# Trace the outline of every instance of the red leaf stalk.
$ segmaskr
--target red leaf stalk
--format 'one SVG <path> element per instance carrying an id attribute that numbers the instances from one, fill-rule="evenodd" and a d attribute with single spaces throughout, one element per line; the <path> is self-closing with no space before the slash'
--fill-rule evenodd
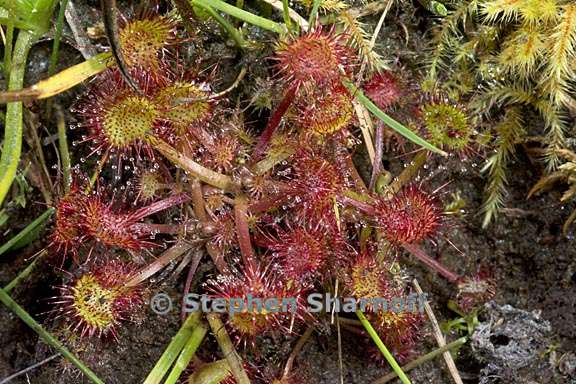
<path id="1" fill-rule="evenodd" d="M 238 241 L 245 267 L 250 270 L 257 270 L 256 262 L 249 231 L 248 216 L 248 208 L 246 198 L 243 196 L 237 196 L 235 200 L 234 210 Z"/>
<path id="2" fill-rule="evenodd" d="M 146 206 L 138 209 L 132 213 L 130 215 L 129 219 L 135 221 L 139 221 L 144 218 L 151 215 L 164 210 L 183 203 L 190 199 L 188 195 L 184 193 L 180 193 L 161 200 L 157 201 Z"/>
<path id="3" fill-rule="evenodd" d="M 297 91 L 297 86 L 292 86 L 287 91 L 283 99 L 270 118 L 266 127 L 262 133 L 252 155 L 251 161 L 252 165 L 258 161 L 267 149 L 277 128 L 286 112 L 293 102 Z"/>
<path id="4" fill-rule="evenodd" d="M 446 267 L 434 259 L 429 256 L 424 250 L 417 245 L 405 243 L 401 245 L 404 249 L 417 258 L 428 267 L 434 270 L 444 277 L 452 283 L 457 283 L 461 278 L 460 276 L 446 268 Z"/>

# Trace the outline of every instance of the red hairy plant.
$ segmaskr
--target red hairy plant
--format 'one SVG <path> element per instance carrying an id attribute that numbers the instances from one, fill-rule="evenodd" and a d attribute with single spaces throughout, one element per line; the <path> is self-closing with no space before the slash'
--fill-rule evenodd
<path id="1" fill-rule="evenodd" d="M 169 17 L 158 14 L 158 6 L 154 7 L 143 7 L 133 19 L 121 18 L 119 38 L 122 49 L 122 55 L 127 65 L 132 69 L 140 69 L 148 71 L 154 74 L 160 74 L 163 65 L 162 60 L 167 53 L 167 47 L 179 43 L 176 34 L 176 29 L 177 25 L 175 20 Z"/>
<path id="2" fill-rule="evenodd" d="M 92 193 L 77 186 L 73 186 L 70 192 L 60 199 L 56 207 L 56 220 L 53 232 L 51 236 L 52 241 L 51 245 L 55 247 L 65 255 L 70 250 L 76 262 L 78 249 L 87 242 L 94 241 L 107 247 L 115 247 L 127 250 L 135 250 L 144 249 L 156 246 L 153 242 L 147 240 L 145 236 L 151 233 L 139 222 L 146 217 L 184 202 L 190 198 L 185 194 L 177 194 L 155 202 L 135 210 L 124 210 L 120 208 L 116 208 L 114 200 L 104 202 L 104 193 L 98 189 Z"/>
<path id="3" fill-rule="evenodd" d="M 404 355 L 406 359 L 418 340 L 422 336 L 421 327 L 423 320 L 423 314 L 419 311 L 417 302 L 415 298 L 413 303 L 407 303 L 410 301 L 409 296 L 403 296 L 405 291 L 399 288 L 394 290 L 389 290 L 388 295 L 384 296 L 389 301 L 389 308 L 386 310 L 378 311 L 371 315 L 372 320 L 375 327 L 382 339 L 385 345 L 390 349 Z M 396 299 L 402 299 L 404 302 L 401 308 L 394 308 Z"/>
<path id="4" fill-rule="evenodd" d="M 403 96 L 403 90 L 398 79 L 397 79 L 395 75 L 388 71 L 383 71 L 374 74 L 364 85 L 363 87 L 365 95 L 369 97 L 381 110 L 386 111 L 399 102 L 401 97 Z"/>
<path id="5" fill-rule="evenodd" d="M 219 172 L 230 172 L 238 164 L 241 159 L 243 148 L 239 140 L 234 135 L 223 133 L 213 138 L 212 142 L 203 143 L 203 148 L 199 150 L 200 154 L 200 162 L 209 168 Z"/>
<path id="6" fill-rule="evenodd" d="M 87 130 L 88 134 L 82 136 L 82 142 L 91 142 L 91 155 L 95 153 L 107 155 L 111 154 L 117 157 L 117 169 L 121 172 L 123 160 L 129 159 L 131 163 L 142 158 L 143 153 L 146 158 L 154 160 L 154 149 L 156 149 L 171 161 L 181 165 L 183 161 L 193 161 L 187 158 L 200 142 L 207 145 L 215 141 L 204 129 L 203 124 L 211 114 L 211 104 L 203 98 L 206 92 L 198 90 L 195 85 L 172 80 L 176 77 L 166 70 L 162 77 L 154 76 L 142 71 L 133 71 L 132 78 L 142 91 L 137 93 L 123 81 L 119 71 L 110 69 L 97 80 L 86 95 L 73 109 L 82 118 L 79 126 Z M 182 99 L 181 94 L 195 97 Z M 194 96 L 202 95 L 200 101 Z M 208 170 L 204 169 L 205 173 L 213 174 Z M 199 164 L 193 165 L 203 169 Z M 176 145 L 178 150 L 171 146 Z"/>
<path id="7" fill-rule="evenodd" d="M 158 89 L 154 95 L 154 101 L 163 111 L 163 116 L 175 129 L 178 136 L 184 135 L 189 132 L 194 133 L 198 140 L 204 139 L 202 130 L 205 123 L 212 117 L 213 107 L 212 103 L 208 100 L 209 94 L 209 88 L 207 84 L 203 83 L 197 83 L 186 76 L 181 76 L 178 80 L 174 74 L 170 71 L 166 71 L 166 85 Z"/>
<path id="8" fill-rule="evenodd" d="M 299 111 L 297 119 L 299 125 L 306 130 L 322 135 L 330 134 L 338 131 L 347 126 L 353 118 L 353 113 L 352 98 L 349 92 L 343 86 L 338 84 L 329 90 L 319 89 L 311 100 L 307 96 L 296 103 Z"/>
<path id="9" fill-rule="evenodd" d="M 152 148 L 149 142 L 151 136 L 157 134 L 162 135 L 166 133 L 166 121 L 162 117 L 162 110 L 158 104 L 154 102 L 152 95 L 161 85 L 144 72 L 136 71 L 131 76 L 142 91 L 143 95 L 136 94 L 124 81 L 119 71 L 114 69 L 110 69 L 100 76 L 93 84 L 90 89 L 73 109 L 82 119 L 79 126 L 88 130 L 88 135 L 82 136 L 82 142 L 89 141 L 92 145 L 92 154 L 109 150 L 114 153 L 118 153 L 120 159 L 135 155 L 139 158 L 143 151 L 148 158 L 154 158 Z"/>
<path id="10" fill-rule="evenodd" d="M 314 225 L 321 223 L 331 227 L 336 224 L 336 219 L 334 211 L 335 202 L 340 193 L 346 188 L 345 182 L 337 167 L 321 156 L 307 151 L 302 151 L 294 160 L 294 178 L 287 185 L 287 191 L 292 197 L 294 212 L 298 220 L 303 224 L 308 223 Z"/>
<path id="11" fill-rule="evenodd" d="M 295 284 L 284 284 L 279 278 L 275 271 L 258 267 L 253 268 L 247 267 L 235 273 L 218 276 L 217 280 L 210 282 L 209 290 L 214 298 L 225 299 L 229 313 L 234 307 L 237 312 L 228 317 L 227 322 L 241 342 L 254 344 L 256 337 L 264 333 L 281 330 L 288 331 L 292 319 L 301 317 L 302 303 L 303 298 L 301 290 Z M 287 299 L 285 311 L 266 311 L 266 299 L 275 300 L 274 307 L 280 310 L 284 299 Z M 261 299 L 262 306 L 259 307 L 258 302 L 249 299 Z"/>
<path id="12" fill-rule="evenodd" d="M 269 237 L 265 245 L 273 252 L 271 256 L 273 260 L 278 260 L 282 267 L 281 271 L 289 280 L 293 280 L 298 284 L 304 284 L 319 276 L 331 255 L 331 249 L 333 246 L 325 232 L 316 227 L 309 228 L 305 227 L 299 227 L 293 228 L 289 226 L 287 230 L 277 228 L 277 238 Z"/>
<path id="13" fill-rule="evenodd" d="M 304 89 L 306 94 L 316 89 L 331 88 L 342 80 L 353 66 L 354 60 L 353 50 L 346 43 L 346 35 L 335 32 L 334 28 L 325 31 L 321 26 L 317 27 L 298 37 L 279 42 L 275 57 L 276 67 L 281 77 L 282 82 L 289 86 L 283 98 L 272 115 L 257 144 L 252 155 L 252 162 L 257 161 L 265 151 L 284 115 L 292 104 L 296 95 L 300 89 Z"/>
<path id="14" fill-rule="evenodd" d="M 359 254 L 346 271 L 344 278 L 345 284 L 351 295 L 358 299 L 364 299 L 383 298 L 389 296 L 390 286 L 390 272 L 384 268 L 384 266 L 375 259 L 372 252 L 365 251 Z"/>
<path id="15" fill-rule="evenodd" d="M 184 194 L 174 195 L 133 211 L 126 211 L 118 210 L 113 208 L 113 201 L 108 203 L 104 203 L 98 194 L 93 194 L 87 198 L 82 211 L 81 227 L 87 239 L 93 239 L 107 247 L 115 247 L 127 250 L 130 249 L 135 250 L 149 248 L 157 245 L 142 237 L 148 233 L 142 231 L 137 225 L 142 219 L 172 206 L 180 204 L 188 200 L 188 196 Z"/>
<path id="16" fill-rule="evenodd" d="M 141 287 L 129 287 L 124 285 L 136 270 L 132 265 L 116 261 L 111 261 L 101 265 L 94 265 L 89 271 L 65 285 L 56 288 L 60 291 L 59 297 L 53 298 L 52 304 L 58 307 L 53 312 L 59 318 L 63 318 L 73 332 L 78 333 L 82 336 L 94 336 L 103 337 L 111 334 L 116 338 L 116 328 L 120 322 L 127 320 L 143 302 Z"/>
<path id="17" fill-rule="evenodd" d="M 213 246 L 220 252 L 224 254 L 228 253 L 232 247 L 237 246 L 237 242 L 236 227 L 233 213 L 228 210 L 224 212 L 214 216 L 214 221 L 210 223 L 204 223 L 202 226 L 202 231 L 205 236 L 210 238 L 209 243 Z"/>
<path id="18" fill-rule="evenodd" d="M 347 38 L 345 34 L 338 33 L 332 28 L 327 30 L 318 26 L 305 34 L 279 43 L 274 60 L 276 60 L 276 66 L 284 82 L 297 88 L 304 87 L 310 89 L 314 87 L 329 87 L 341 80 L 354 64 L 355 56 L 352 49 L 346 45 Z"/>
<path id="19" fill-rule="evenodd" d="M 287 110 L 291 106 L 298 91 L 302 89 L 307 93 L 316 89 L 331 88 L 342 80 L 350 70 L 353 65 L 354 59 L 353 50 L 346 43 L 346 34 L 336 33 L 333 27 L 328 30 L 318 26 L 298 37 L 279 42 L 274 59 L 282 82 L 286 84 L 288 88 L 282 100 L 270 118 L 256 146 L 252 155 L 253 162 L 258 160 L 270 143 L 275 131 Z M 342 127 L 336 127 L 333 131 Z"/>
<path id="20" fill-rule="evenodd" d="M 460 308 L 467 312 L 491 300 L 496 295 L 496 283 L 491 274 L 483 270 L 472 276 L 461 277 L 457 282 L 458 291 L 457 298 L 457 303 Z"/>
<path id="21" fill-rule="evenodd" d="M 51 241 L 49 247 L 54 247 L 58 253 L 65 255 L 70 251 L 75 261 L 77 261 L 78 253 L 78 247 L 80 246 L 82 237 L 81 228 L 81 210 L 86 199 L 86 195 L 81 190 L 77 184 L 73 183 L 69 192 L 62 196 L 56 205 L 56 215 L 53 232 L 50 237 Z"/>
<path id="22" fill-rule="evenodd" d="M 377 224 L 382 228 L 387 239 L 395 244 L 419 242 L 434 235 L 441 223 L 441 210 L 437 203 L 435 197 L 425 192 L 420 187 L 413 185 L 409 185 L 397 194 L 390 200 L 386 200 L 381 198 L 376 201 L 374 212 Z"/>
<path id="23" fill-rule="evenodd" d="M 137 192 L 136 201 L 141 201 L 148 202 L 152 200 L 158 196 L 159 192 L 168 188 L 168 185 L 164 183 L 164 181 L 160 172 L 152 171 L 145 170 L 138 175 L 136 182 L 136 186 Z"/>
<path id="24" fill-rule="evenodd" d="M 265 195 L 270 193 L 277 189 L 274 184 L 271 183 L 270 173 L 266 173 L 261 175 L 253 174 L 243 168 L 242 181 L 242 185 L 246 190 L 250 197 L 251 198 L 256 201 L 261 199 Z"/>

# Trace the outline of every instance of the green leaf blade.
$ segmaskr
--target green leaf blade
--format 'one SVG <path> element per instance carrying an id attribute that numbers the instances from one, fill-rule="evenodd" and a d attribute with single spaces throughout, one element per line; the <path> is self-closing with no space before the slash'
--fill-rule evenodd
<path id="1" fill-rule="evenodd" d="M 443 151 L 419 136 L 409 129 L 388 115 L 380 109 L 365 95 L 353 84 L 347 79 L 342 82 L 351 92 L 360 103 L 369 111 L 385 123 L 389 127 L 412 142 L 424 148 L 443 156 L 447 156 L 447 153 Z"/>

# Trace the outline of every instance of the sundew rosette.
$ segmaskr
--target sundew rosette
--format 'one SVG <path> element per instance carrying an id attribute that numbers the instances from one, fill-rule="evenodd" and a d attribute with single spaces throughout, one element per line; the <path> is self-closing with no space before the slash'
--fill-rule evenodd
<path id="1" fill-rule="evenodd" d="M 165 135 L 166 120 L 162 118 L 162 109 L 151 97 L 161 84 L 154 80 L 149 76 L 143 73 L 133 77 L 143 94 L 136 94 L 124 81 L 119 71 L 113 69 L 105 72 L 94 81 L 88 91 L 76 104 L 73 109 L 79 118 L 79 127 L 87 132 L 82 137 L 82 142 L 90 142 L 91 154 L 102 154 L 108 151 L 122 158 L 140 157 L 144 155 L 148 158 L 154 157 L 150 142 L 150 138 L 157 134 Z"/>
<path id="2" fill-rule="evenodd" d="M 376 225 L 382 228 L 385 238 L 394 244 L 413 243 L 417 243 L 426 239 L 433 237 L 436 233 L 442 222 L 442 212 L 436 198 L 419 187 L 415 185 L 410 185 L 402 189 L 402 190 L 389 200 L 381 198 L 375 201 L 374 210 Z"/>
<path id="3" fill-rule="evenodd" d="M 276 68 L 279 72 L 281 81 L 289 86 L 311 90 L 316 87 L 326 87 L 340 82 L 347 72 L 351 70 L 355 64 L 356 59 L 353 49 L 347 45 L 347 34 L 338 33 L 332 28 L 326 29 L 319 26 L 302 35 L 281 40 L 278 44 L 274 58 Z"/>
<path id="4" fill-rule="evenodd" d="M 143 70 L 155 75 L 160 75 L 164 66 L 164 60 L 169 52 L 168 48 L 179 43 L 180 41 L 177 36 L 177 25 L 176 20 L 168 16 L 158 14 L 156 6 L 152 8 L 143 8 L 132 18 L 121 17 L 120 22 L 119 40 L 122 51 L 122 56 L 128 67 L 132 70 L 136 69 Z"/>
<path id="5" fill-rule="evenodd" d="M 139 86 L 141 93 L 137 93 L 125 83 L 119 71 L 112 68 L 99 76 L 92 84 L 89 90 L 75 105 L 73 109 L 79 119 L 79 126 L 83 131 L 81 142 L 89 142 L 91 149 L 90 154 L 110 154 L 118 156 L 119 161 L 125 159 L 140 160 L 144 158 L 154 160 L 154 147 L 159 139 L 171 144 L 185 136 L 187 140 L 199 140 L 205 137 L 200 128 L 212 114 L 212 106 L 207 99 L 208 93 L 204 88 L 192 81 L 179 80 L 168 70 L 162 78 L 151 77 L 147 72 L 137 71 L 132 74 L 133 79 Z M 194 133 L 196 137 L 186 136 L 188 132 Z"/>
<path id="6" fill-rule="evenodd" d="M 335 85 L 327 90 L 323 89 L 316 90 L 311 97 L 300 97 L 296 102 L 297 112 L 296 121 L 298 126 L 302 129 L 322 136 L 336 133 L 349 125 L 352 121 L 354 115 L 353 110 L 352 97 L 348 91 L 341 85 Z"/>
<path id="7" fill-rule="evenodd" d="M 257 336 L 282 331 L 288 332 L 292 321 L 301 316 L 303 292 L 294 284 L 284 284 L 273 270 L 259 267 L 247 267 L 237 272 L 219 276 L 218 279 L 209 283 L 209 289 L 213 300 L 219 299 L 224 300 L 228 314 L 228 325 L 236 336 L 237 342 L 254 345 Z M 280 309 L 283 304 L 290 310 L 285 311 L 277 310 L 269 310 L 271 304 L 276 309 Z"/>
<path id="8" fill-rule="evenodd" d="M 69 329 L 83 337 L 103 337 L 110 336 L 117 337 L 117 328 L 121 322 L 129 320 L 138 308 L 143 304 L 141 286 L 127 286 L 126 283 L 135 271 L 134 266 L 116 261 L 112 261 L 104 264 L 95 265 L 87 272 L 74 279 L 70 282 L 57 288 L 60 294 L 51 301 L 56 307 L 53 311 L 57 318 L 62 318 Z"/>

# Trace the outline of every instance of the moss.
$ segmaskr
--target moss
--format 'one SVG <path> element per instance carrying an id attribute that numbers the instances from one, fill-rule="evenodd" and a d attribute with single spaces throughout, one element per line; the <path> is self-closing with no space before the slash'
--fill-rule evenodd
<path id="1" fill-rule="evenodd" d="M 554 0 L 537 1 L 533 0 L 494 0 L 482 2 L 472 0 L 457 2 L 452 11 L 435 30 L 434 45 L 430 56 L 429 79 L 448 92 L 461 98 L 469 98 L 475 93 L 473 101 L 477 112 L 487 116 L 494 113 L 503 114 L 506 109 L 515 105 L 521 108 L 530 107 L 537 110 L 544 124 L 543 136 L 546 147 L 545 154 L 548 170 L 553 171 L 559 164 L 558 150 L 565 147 L 565 126 L 563 119 L 564 112 L 575 105 L 571 92 L 570 82 L 574 75 L 571 64 L 576 58 L 576 5 Z M 488 223 L 502 204 L 504 182 L 489 179 L 487 200 L 484 209 Z M 501 178 L 501 171 L 494 171 L 495 167 L 506 167 L 504 159 L 497 161 L 491 156 L 485 166 L 493 170 L 489 177 Z M 500 129 L 494 129 L 496 150 L 501 150 L 497 145 L 507 138 L 499 138 Z M 514 150 L 513 146 L 507 146 L 509 151 Z M 486 121 L 488 129 L 493 125 Z M 516 135 L 517 141 L 522 139 Z M 492 187 L 500 184 L 500 188 Z"/>

